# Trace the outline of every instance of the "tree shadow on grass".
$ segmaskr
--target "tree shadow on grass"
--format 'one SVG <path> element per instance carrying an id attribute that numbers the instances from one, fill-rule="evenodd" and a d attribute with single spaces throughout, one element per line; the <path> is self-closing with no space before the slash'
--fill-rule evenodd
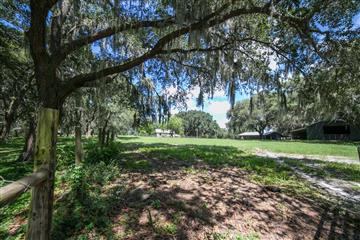
<path id="1" fill-rule="evenodd" d="M 213 239 L 216 232 L 237 234 L 254 230 L 266 238 L 310 239 L 315 238 L 356 239 L 359 227 L 356 223 L 359 219 L 345 210 L 338 211 L 314 199 L 307 185 L 299 181 L 288 167 L 280 165 L 273 160 L 249 155 L 233 147 L 209 146 L 130 143 L 119 143 L 120 152 L 119 156 L 114 156 L 115 170 L 121 173 L 121 177 L 103 184 L 94 177 L 90 179 L 84 177 L 80 191 L 72 188 L 62 200 L 55 203 L 54 221 L 52 239 L 80 238 L 134 239 Z M 106 164 L 97 163 L 88 172 L 99 177 L 107 177 Z M 323 217 L 324 212 L 329 215 Z"/>
<path id="2" fill-rule="evenodd" d="M 0 179 L 0 187 L 1 187 L 10 183 L 9 182 L 5 182 L 8 181 L 14 181 L 19 179 L 31 173 L 32 169 L 32 165 L 27 163 L 20 163 L 16 161 L 17 157 L 19 156 L 19 152 L 18 151 L 14 151 L 14 153 L 9 153 L 1 159 L 0 164 L 0 175 L 3 179 L 7 180 L 6 181 L 2 181 L 2 179 Z"/>
<path id="3" fill-rule="evenodd" d="M 122 152 L 118 157 L 119 166 L 127 172 L 123 181 L 127 189 L 122 196 L 117 211 L 112 211 L 112 230 L 115 235 L 130 239 L 192 239 L 196 238 L 205 239 L 211 238 L 216 231 L 222 232 L 247 230 L 252 229 L 266 237 L 301 239 L 310 239 L 318 235 L 328 238 L 345 239 L 355 239 L 358 216 L 349 215 L 348 211 L 329 210 L 326 200 L 317 198 L 314 194 L 314 190 L 294 176 L 290 168 L 279 164 L 271 159 L 248 155 L 234 147 L 186 145 L 151 144 L 135 143 L 121 144 Z M 327 218 L 322 220 L 321 214 L 325 210 L 331 215 Z M 326 222 L 320 231 L 317 226 L 321 221 Z M 257 184 L 252 183 L 249 179 L 254 180 Z M 342 222 L 342 224 L 333 224 L 337 222 Z"/>
<path id="4" fill-rule="evenodd" d="M 323 178 L 327 178 L 338 179 L 348 181 L 352 181 L 360 183 L 360 165 L 356 164 L 341 163 L 335 162 L 330 162 L 318 160 L 306 159 L 300 159 L 282 158 L 286 163 L 292 166 L 298 167 L 307 173 Z"/>
<path id="5" fill-rule="evenodd" d="M 139 137 L 135 136 L 118 136 L 117 139 L 120 140 L 126 140 L 124 141 L 129 140 L 139 139 Z"/>

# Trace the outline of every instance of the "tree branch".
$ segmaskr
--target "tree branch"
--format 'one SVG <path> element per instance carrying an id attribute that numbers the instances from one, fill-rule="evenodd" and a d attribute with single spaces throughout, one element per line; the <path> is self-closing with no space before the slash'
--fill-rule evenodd
<path id="1" fill-rule="evenodd" d="M 271 2 L 269 2 L 261 7 L 242 8 L 233 10 L 223 15 L 219 15 L 231 4 L 225 4 L 216 11 L 206 16 L 199 21 L 178 29 L 167 34 L 158 40 L 158 42 L 147 52 L 139 56 L 129 60 L 119 65 L 103 69 L 96 72 L 85 74 L 81 74 L 65 81 L 62 88 L 61 97 L 64 98 L 74 90 L 83 86 L 85 83 L 114 74 L 126 71 L 134 67 L 139 65 L 148 60 L 155 57 L 159 54 L 165 54 L 166 50 L 162 50 L 166 45 L 175 39 L 187 33 L 194 31 L 212 27 L 220 24 L 232 18 L 243 15 L 260 14 L 265 14 L 269 15 L 272 14 L 282 20 L 299 23 L 300 19 L 297 17 L 293 18 L 289 16 L 282 16 L 278 14 L 271 13 Z M 103 33 L 103 36 L 110 36 L 110 33 Z M 78 47 L 87 43 L 85 42 L 79 43 Z M 96 34 L 95 38 L 100 39 Z M 173 51 L 180 51 L 178 48 Z"/>
<path id="2" fill-rule="evenodd" d="M 219 13 L 226 9 L 230 4 L 225 4 L 220 8 L 216 11 L 206 16 L 202 19 L 197 22 L 176 30 L 166 35 L 159 39 L 152 49 L 138 57 L 129 60 L 117 66 L 106 68 L 96 72 L 85 74 L 81 74 L 70 79 L 66 81 L 62 88 L 61 97 L 64 98 L 74 90 L 83 86 L 87 82 L 93 81 L 100 78 L 117 73 L 123 72 L 141 64 L 147 60 L 152 58 L 161 53 L 165 53 L 162 51 L 165 46 L 173 40 L 183 35 L 192 31 L 199 30 L 205 28 L 209 28 L 216 25 L 220 24 L 234 17 L 242 15 L 253 14 L 270 14 L 269 3 L 262 7 L 257 7 L 237 9 L 232 11 L 217 18 L 216 17 Z"/>
<path id="3" fill-rule="evenodd" d="M 166 19 L 150 21 L 140 21 L 127 23 L 119 26 L 113 26 L 106 29 L 100 31 L 92 35 L 77 39 L 67 43 L 60 47 L 58 51 L 54 55 L 54 59 L 58 64 L 62 62 L 66 57 L 68 55 L 74 51 L 82 47 L 104 38 L 111 36 L 118 33 L 136 29 L 152 27 L 155 28 L 162 28 L 174 24 L 175 22 L 173 18 Z"/>

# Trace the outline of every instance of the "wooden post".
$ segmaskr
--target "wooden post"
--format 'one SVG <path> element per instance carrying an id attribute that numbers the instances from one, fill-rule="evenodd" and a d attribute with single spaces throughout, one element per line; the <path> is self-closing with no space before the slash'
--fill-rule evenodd
<path id="1" fill-rule="evenodd" d="M 59 112 L 57 109 L 45 108 L 40 108 L 38 119 L 34 159 L 34 172 L 43 169 L 48 170 L 48 176 L 47 180 L 33 188 L 31 193 L 32 195 L 31 199 L 28 226 L 26 239 L 35 240 L 46 240 L 50 238 L 50 233 L 52 217 L 53 198 L 54 190 L 54 179 L 56 164 L 56 146 L 59 116 Z"/>
<path id="2" fill-rule="evenodd" d="M 360 162 L 360 146 L 357 147 L 357 148 L 359 160 Z"/>

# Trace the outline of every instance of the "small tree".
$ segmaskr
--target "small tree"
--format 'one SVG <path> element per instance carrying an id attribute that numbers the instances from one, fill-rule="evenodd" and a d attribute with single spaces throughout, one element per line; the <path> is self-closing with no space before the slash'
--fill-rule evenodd
<path id="1" fill-rule="evenodd" d="M 184 134 L 184 124 L 182 119 L 176 116 L 172 116 L 169 120 L 168 124 L 167 125 L 168 129 L 169 129 L 174 133 L 176 133 L 182 135 Z"/>
<path id="2" fill-rule="evenodd" d="M 264 96 L 256 96 L 251 100 L 247 99 L 237 103 L 236 104 L 233 109 L 228 112 L 228 116 L 230 120 L 227 126 L 235 132 L 238 133 L 249 130 L 258 132 L 262 140 L 266 128 L 269 128 L 273 126 L 277 115 L 278 115 L 278 110 L 276 104 L 272 101 L 272 97 L 269 93 Z M 252 100 L 254 103 L 253 105 Z"/>
<path id="3" fill-rule="evenodd" d="M 216 121 L 213 118 L 210 114 L 202 111 L 191 110 L 191 111 L 184 112 L 180 112 L 177 116 L 183 119 L 184 132 L 186 136 L 201 137 L 212 137 L 216 136 L 217 133 L 220 128 Z"/>

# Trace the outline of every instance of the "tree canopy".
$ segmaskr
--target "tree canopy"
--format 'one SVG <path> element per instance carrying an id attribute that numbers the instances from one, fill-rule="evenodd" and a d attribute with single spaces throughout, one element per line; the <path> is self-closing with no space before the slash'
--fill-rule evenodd
<path id="1" fill-rule="evenodd" d="M 210 114 L 202 111 L 192 110 L 191 111 L 183 112 L 177 114 L 175 115 L 183 120 L 184 132 L 186 136 L 201 137 L 212 137 L 216 136 L 220 129 L 219 125 L 217 123 Z"/>
<path id="2" fill-rule="evenodd" d="M 237 134 L 246 131 L 257 131 L 261 137 L 262 137 L 266 129 L 270 129 L 274 127 L 276 121 L 280 113 L 277 102 L 277 98 L 272 94 L 265 94 L 263 92 L 253 97 L 236 103 L 233 109 L 230 110 L 227 114 L 229 121 L 227 125 L 229 129 L 231 129 L 233 133 Z"/>

